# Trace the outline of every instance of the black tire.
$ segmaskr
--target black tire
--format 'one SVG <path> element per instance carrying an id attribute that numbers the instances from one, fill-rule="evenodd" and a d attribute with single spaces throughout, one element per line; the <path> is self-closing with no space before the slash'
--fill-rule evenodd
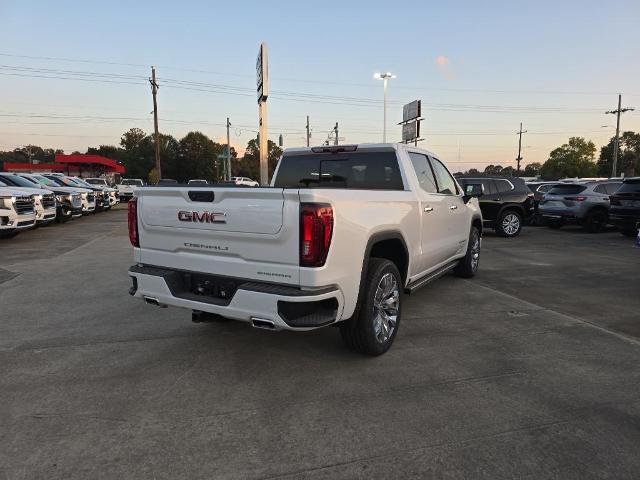
<path id="1" fill-rule="evenodd" d="M 350 349 L 358 353 L 375 356 L 385 353 L 391 346 L 397 334 L 401 318 L 401 303 L 403 288 L 401 276 L 396 265 L 387 259 L 371 258 L 368 263 L 366 276 L 361 289 L 359 306 L 353 318 L 340 323 L 340 332 L 343 340 Z M 385 321 L 384 316 L 375 314 L 380 310 L 375 306 L 376 294 L 384 279 L 389 279 L 388 275 L 394 278 L 397 291 L 397 305 L 394 325 L 390 320 Z M 392 329 L 389 334 L 389 330 L 384 328 L 385 324 Z"/>
<path id="2" fill-rule="evenodd" d="M 564 221 L 560 219 L 552 219 L 548 220 L 547 226 L 552 229 L 558 229 L 562 228 L 563 225 L 564 227 Z"/>
<path id="3" fill-rule="evenodd" d="M 511 210 L 506 210 L 501 213 L 496 223 L 495 230 L 498 235 L 505 237 L 515 237 L 521 233 L 523 220 L 522 214 L 515 210 L 509 209 Z"/>
<path id="4" fill-rule="evenodd" d="M 8 232 L 6 231 L 0 231 L 0 239 L 7 239 L 15 237 L 19 232 L 16 230 Z"/>
<path id="5" fill-rule="evenodd" d="M 598 233 L 604 231 L 607 224 L 608 216 L 606 211 L 598 208 L 590 211 L 587 215 L 584 220 L 584 227 L 587 232 L 592 233 Z"/>
<path id="6" fill-rule="evenodd" d="M 460 260 L 460 261 L 453 271 L 456 276 L 463 278 L 470 278 L 474 276 L 477 271 L 479 263 L 481 240 L 480 231 L 476 226 L 472 226 L 470 233 L 467 251 L 465 257 Z"/>

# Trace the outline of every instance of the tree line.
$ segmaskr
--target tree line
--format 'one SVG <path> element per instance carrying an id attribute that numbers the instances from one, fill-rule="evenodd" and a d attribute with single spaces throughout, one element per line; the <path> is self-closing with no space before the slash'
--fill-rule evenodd
<path id="1" fill-rule="evenodd" d="M 204 179 L 214 182 L 222 181 L 224 174 L 224 162 L 222 158 L 226 152 L 226 145 L 214 141 L 202 132 L 192 131 L 179 140 L 168 134 L 159 134 L 160 155 L 163 178 L 171 178 L 183 182 L 193 179 Z M 119 145 L 101 145 L 97 147 L 88 147 L 85 153 L 99 155 L 115 160 L 126 168 L 126 177 L 143 179 L 152 183 L 158 180 L 155 168 L 155 147 L 154 136 L 138 128 L 132 128 L 121 135 Z M 241 176 L 259 180 L 259 143 L 257 138 L 249 141 L 241 158 L 233 145 L 230 149 L 232 176 Z M 37 146 L 30 145 L 7 152 L 0 152 L 0 162 L 29 162 L 29 157 L 42 163 L 53 162 L 56 153 L 65 153 L 61 150 L 43 149 Z M 272 175 L 282 150 L 275 142 L 268 140 L 268 154 L 269 176 Z M 82 153 L 75 150 L 74 154 Z"/>
<path id="2" fill-rule="evenodd" d="M 544 163 L 529 163 L 519 174 L 514 167 L 490 164 L 482 171 L 473 168 L 467 171 L 457 173 L 537 177 L 547 180 L 576 177 L 606 177 L 611 176 L 614 138 L 601 148 L 596 160 L 597 149 L 594 143 L 581 137 L 571 137 L 568 142 L 552 150 Z M 217 182 L 223 180 L 223 160 L 219 157 L 225 153 L 225 145 L 214 141 L 201 132 L 192 130 L 179 140 L 170 135 L 159 134 L 160 153 L 162 164 L 162 176 L 183 182 L 196 178 Z M 125 168 L 127 177 L 144 179 L 153 183 L 158 180 L 155 168 L 154 136 L 138 128 L 133 128 L 122 134 L 119 145 L 101 145 L 97 147 L 89 147 L 85 153 L 102 155 L 120 162 Z M 619 143 L 617 171 L 627 176 L 640 175 L 640 133 L 628 131 L 621 135 Z M 238 156 L 236 149 L 231 147 L 232 175 L 259 179 L 259 141 L 255 138 L 249 141 L 242 157 Z M 30 158 L 42 162 L 52 162 L 56 154 L 65 152 L 49 148 L 44 149 L 39 146 L 30 145 L 7 152 L 0 151 L 0 169 L 3 162 L 28 162 Z M 272 174 L 283 151 L 276 143 L 268 140 L 269 178 Z"/>
<path id="3" fill-rule="evenodd" d="M 607 145 L 601 147 L 599 156 L 596 160 L 597 148 L 593 142 L 580 137 L 571 137 L 568 142 L 552 150 L 544 163 L 529 163 L 519 174 L 513 166 L 489 165 L 482 171 L 472 168 L 463 174 L 477 174 L 482 173 L 490 175 L 538 177 L 544 180 L 557 180 L 563 178 L 586 177 L 609 177 L 612 172 L 612 163 L 615 137 L 610 140 Z M 617 172 L 626 176 L 634 176 L 640 174 L 640 134 L 628 131 L 622 134 L 619 141 Z"/>

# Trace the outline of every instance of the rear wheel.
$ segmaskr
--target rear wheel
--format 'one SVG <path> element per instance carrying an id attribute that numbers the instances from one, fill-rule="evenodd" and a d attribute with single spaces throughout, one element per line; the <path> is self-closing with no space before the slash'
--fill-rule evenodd
<path id="1" fill-rule="evenodd" d="M 597 233 L 601 232 L 605 229 L 607 222 L 607 212 L 601 209 L 596 209 L 589 212 L 585 218 L 584 223 L 584 227 L 588 232 L 593 233 Z"/>
<path id="2" fill-rule="evenodd" d="M 361 300 L 359 308 L 354 317 L 340 324 L 340 333 L 346 345 L 351 349 L 359 353 L 375 356 L 385 353 L 391 346 L 398 331 L 401 315 L 402 280 L 396 265 L 387 259 L 371 258 L 368 265 L 366 278 L 361 291 Z"/>
<path id="3" fill-rule="evenodd" d="M 454 274 L 463 278 L 470 278 L 474 276 L 477 271 L 479 263 L 481 240 L 479 229 L 477 227 L 473 226 L 470 233 L 467 251 L 465 256 L 454 269 Z"/>
<path id="4" fill-rule="evenodd" d="M 522 215 L 514 210 L 507 210 L 502 212 L 498 219 L 495 229 L 497 234 L 506 237 L 515 237 L 521 232 L 522 226 Z"/>

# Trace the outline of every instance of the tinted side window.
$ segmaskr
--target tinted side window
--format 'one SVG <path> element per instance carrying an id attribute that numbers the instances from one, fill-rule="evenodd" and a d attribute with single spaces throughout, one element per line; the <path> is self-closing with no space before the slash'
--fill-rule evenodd
<path id="1" fill-rule="evenodd" d="M 426 155 L 415 153 L 409 153 L 410 158 L 417 176 L 420 186 L 425 192 L 432 193 L 437 193 L 438 191 L 433 173 L 430 166 Z"/>
<path id="2" fill-rule="evenodd" d="M 609 183 L 605 185 L 606 192 L 608 195 L 612 195 L 619 189 L 622 184 L 620 183 Z"/>
<path id="3" fill-rule="evenodd" d="M 507 193 L 513 191 L 514 189 L 513 185 L 508 181 L 503 179 L 494 179 L 497 189 L 498 193 Z"/>
<path id="4" fill-rule="evenodd" d="M 601 185 L 597 185 L 594 189 L 595 192 L 603 194 L 607 194 L 606 186 L 603 184 L 599 184 Z"/>
<path id="5" fill-rule="evenodd" d="M 487 195 L 491 195 L 496 193 L 496 190 L 493 181 L 490 179 L 482 179 L 481 182 L 483 186 L 483 193 Z"/>
<path id="6" fill-rule="evenodd" d="M 451 194 L 453 195 L 458 194 L 458 189 L 456 185 L 455 181 L 449 172 L 446 168 L 440 161 L 436 159 L 431 157 L 431 162 L 435 175 L 438 187 L 439 193 L 446 194 Z"/>

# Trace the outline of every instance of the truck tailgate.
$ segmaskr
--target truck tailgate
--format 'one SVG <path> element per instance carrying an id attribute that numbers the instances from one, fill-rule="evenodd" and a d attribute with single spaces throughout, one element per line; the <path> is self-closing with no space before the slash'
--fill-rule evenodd
<path id="1" fill-rule="evenodd" d="M 238 188 L 230 187 L 190 188 L 186 187 L 157 187 L 137 189 L 138 201 L 138 221 L 140 240 L 140 262 L 149 265 L 287 284 L 297 284 L 299 280 L 299 200 L 297 190 L 286 190 L 274 188 Z"/>

